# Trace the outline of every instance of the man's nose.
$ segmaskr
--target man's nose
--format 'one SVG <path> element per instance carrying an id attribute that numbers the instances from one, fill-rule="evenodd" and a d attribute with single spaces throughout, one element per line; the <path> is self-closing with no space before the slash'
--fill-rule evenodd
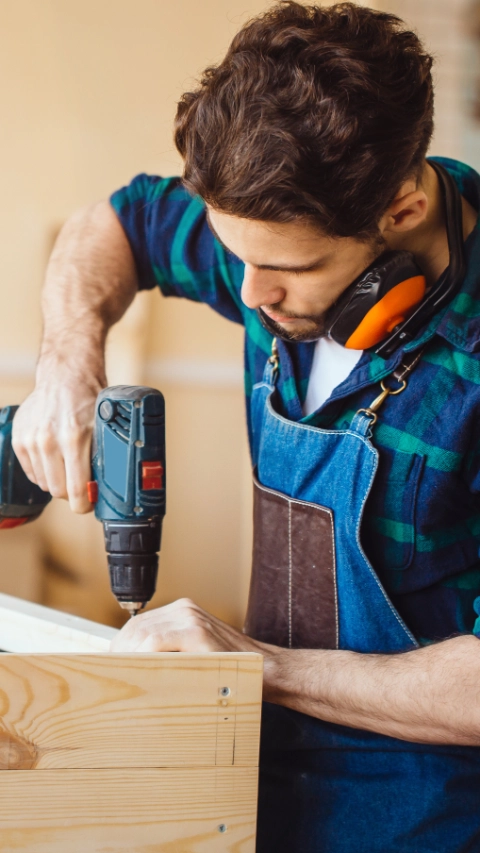
<path id="1" fill-rule="evenodd" d="M 265 270 L 256 268 L 246 263 L 244 277 L 241 292 L 241 296 L 242 300 L 247 307 L 254 309 L 261 307 L 263 305 L 274 305 L 282 302 L 286 295 L 286 290 L 278 282 L 278 272 L 271 270 Z"/>

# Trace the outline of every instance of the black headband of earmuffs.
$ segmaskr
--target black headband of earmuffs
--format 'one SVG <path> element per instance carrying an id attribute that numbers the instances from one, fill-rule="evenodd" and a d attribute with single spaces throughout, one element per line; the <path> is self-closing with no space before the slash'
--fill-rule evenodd
<path id="1" fill-rule="evenodd" d="M 392 334 L 379 345 L 375 352 L 383 358 L 389 357 L 399 346 L 403 346 L 415 337 L 420 328 L 450 301 L 461 285 L 466 273 L 466 263 L 464 250 L 462 204 L 461 196 L 455 181 L 444 167 L 432 160 L 428 160 L 429 165 L 434 169 L 438 177 L 444 207 L 449 253 L 449 265 L 429 291 L 420 304 L 407 319 L 393 330 Z"/>

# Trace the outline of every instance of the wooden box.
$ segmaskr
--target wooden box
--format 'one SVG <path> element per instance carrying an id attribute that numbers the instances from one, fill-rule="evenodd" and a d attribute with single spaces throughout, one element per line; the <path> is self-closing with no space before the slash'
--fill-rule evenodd
<path id="1" fill-rule="evenodd" d="M 181 653 L 137 654 L 111 654 L 100 649 L 108 647 L 110 629 L 0 595 L 0 647 L 14 648 L 14 653 L 0 654 L 0 850 L 4 853 L 196 853 L 254 853 L 262 679 L 261 655 L 228 653 L 194 655 Z M 34 645 L 30 654 L 23 651 L 25 641 Z M 70 649 L 59 653 L 51 650 L 54 645 Z M 84 646 L 89 653 L 74 651 Z"/>

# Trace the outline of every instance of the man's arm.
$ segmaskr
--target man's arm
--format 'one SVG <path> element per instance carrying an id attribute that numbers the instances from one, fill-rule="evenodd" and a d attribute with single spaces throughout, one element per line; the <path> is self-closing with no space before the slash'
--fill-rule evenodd
<path id="1" fill-rule="evenodd" d="M 126 236 L 110 203 L 106 201 L 78 212 L 67 221 L 58 238 L 48 265 L 42 301 L 44 332 L 37 368 L 35 389 L 19 409 L 13 424 L 13 447 L 27 475 L 33 481 L 56 497 L 69 498 L 72 509 L 77 512 L 87 512 L 92 508 L 86 493 L 86 484 L 90 477 L 90 447 L 96 395 L 107 383 L 105 372 L 105 343 L 108 329 L 120 319 L 132 301 L 138 288 L 134 259 Z"/>
<path id="2" fill-rule="evenodd" d="M 450 744 L 480 746 L 480 641 L 474 636 L 462 636 L 407 653 L 386 655 L 324 650 L 288 650 L 252 640 L 203 610 L 186 598 L 156 610 L 149 611 L 130 620 L 119 633 L 112 646 L 112 650 L 122 652 L 182 651 L 187 652 L 231 651 L 255 651 L 264 655 L 264 699 L 330 722 L 371 731 L 408 741 L 435 744 Z"/>
<path id="3" fill-rule="evenodd" d="M 265 661 L 265 699 L 330 722 L 372 731 L 404 740 L 425 743 L 469 745 L 480 746 L 480 641 L 474 636 L 462 636 L 403 654 L 384 655 L 355 653 L 343 651 L 279 650 Z"/>

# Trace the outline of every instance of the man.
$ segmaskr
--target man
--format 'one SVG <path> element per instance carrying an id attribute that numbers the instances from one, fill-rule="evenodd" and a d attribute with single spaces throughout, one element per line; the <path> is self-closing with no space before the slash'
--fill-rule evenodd
<path id="1" fill-rule="evenodd" d="M 461 192 L 460 226 L 468 264 L 457 294 L 384 359 L 369 345 L 362 351 L 341 346 L 326 333 L 340 296 L 386 250 L 412 252 L 431 293 L 451 261 L 440 167 L 424 160 L 432 130 L 431 59 L 398 19 L 347 3 L 324 9 L 285 2 L 249 24 L 236 36 L 222 64 L 206 71 L 198 90 L 183 96 L 177 115 L 176 142 L 185 162 L 184 181 L 140 176 L 106 201 L 72 217 L 63 230 L 50 261 L 43 299 L 45 328 L 35 390 L 22 406 L 15 421 L 14 447 L 29 477 L 57 497 L 68 497 L 75 512 L 88 511 L 89 447 L 94 399 L 105 383 L 104 347 L 107 330 L 123 314 L 140 286 L 204 302 L 246 328 L 247 411 L 256 482 L 254 565 L 246 634 L 240 633 L 185 599 L 137 617 L 120 632 L 116 650 L 260 651 L 265 665 L 258 840 L 258 851 L 417 853 L 480 850 L 480 698 L 480 647 L 475 631 L 475 601 L 480 592 L 479 432 L 480 380 L 479 230 L 480 176 L 455 161 L 443 161 Z M 386 391 L 373 407 L 382 380 Z M 401 322 L 392 316 L 388 335 Z"/>

